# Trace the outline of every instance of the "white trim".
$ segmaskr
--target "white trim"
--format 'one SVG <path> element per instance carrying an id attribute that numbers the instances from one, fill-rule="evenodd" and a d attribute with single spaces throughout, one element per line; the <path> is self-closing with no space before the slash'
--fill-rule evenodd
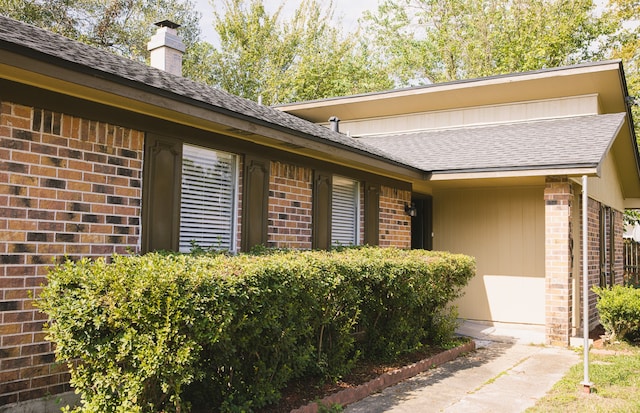
<path id="1" fill-rule="evenodd" d="M 581 175 L 596 176 L 600 174 L 599 168 L 595 167 L 579 168 L 573 169 L 569 168 L 553 169 L 529 169 L 512 171 L 467 172 L 435 173 L 427 180 L 434 181 L 442 181 L 468 179 L 506 178 L 517 177 L 548 176 L 577 176 Z"/>

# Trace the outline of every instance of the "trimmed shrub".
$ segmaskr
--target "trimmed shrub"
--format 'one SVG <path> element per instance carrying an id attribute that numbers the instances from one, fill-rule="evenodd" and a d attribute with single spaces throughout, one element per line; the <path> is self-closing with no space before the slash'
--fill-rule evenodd
<path id="1" fill-rule="evenodd" d="M 446 253 L 372 248 L 366 247 L 333 251 L 281 251 L 258 255 L 211 255 L 151 254 L 130 257 L 114 256 L 109 263 L 105 260 L 68 262 L 53 269 L 37 304 L 50 316 L 49 336 L 56 344 L 57 359 L 71 366 L 71 383 L 82 396 L 82 405 L 77 411 L 144 412 L 189 410 L 190 406 L 217 411 L 248 411 L 278 401 L 280 391 L 290 379 L 312 374 L 335 378 L 345 373 L 360 358 L 387 358 L 417 349 L 430 340 L 445 339 L 443 332 L 451 328 L 445 309 L 475 272 L 473 258 Z"/>
<path id="2" fill-rule="evenodd" d="M 614 340 L 617 338 L 623 338 L 629 334 L 635 333 L 640 331 L 640 290 L 630 286 L 616 285 L 610 288 L 604 288 L 594 287 L 593 290 L 598 296 L 597 308 L 600 316 L 600 320 L 608 335 L 610 340 Z"/>

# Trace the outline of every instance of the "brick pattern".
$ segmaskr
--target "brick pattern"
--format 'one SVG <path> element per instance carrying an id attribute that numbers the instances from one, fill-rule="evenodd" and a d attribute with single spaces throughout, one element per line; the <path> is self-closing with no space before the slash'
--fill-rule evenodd
<path id="1" fill-rule="evenodd" d="M 571 249 L 572 229 L 570 224 L 571 220 L 571 208 L 573 200 L 573 188 L 567 177 L 547 177 L 544 193 L 545 207 L 545 226 L 546 230 L 545 239 L 545 310 L 546 340 L 548 344 L 559 345 L 568 345 L 571 333 L 572 297 L 572 253 Z"/>
<path id="2" fill-rule="evenodd" d="M 1 405 L 52 395 L 70 390 L 68 368 L 54 363 L 53 344 L 46 341 L 42 326 L 47 317 L 34 308 L 32 298 L 38 294 L 51 266 L 67 257 L 71 259 L 82 257 L 94 258 L 139 251 L 141 224 L 141 197 L 144 132 L 8 102 L 2 102 L 0 108 L 0 399 Z M 269 194 L 269 246 L 305 249 L 312 248 L 312 217 L 313 171 L 309 168 L 272 161 Z M 404 204 L 410 202 L 412 192 L 383 187 L 380 198 L 380 245 L 410 248 L 410 219 L 404 212 Z M 238 188 L 237 241 L 240 249 L 243 181 L 240 173 Z M 364 229 L 364 207 L 360 216 L 362 238 Z M 360 201 L 364 205 L 364 187 Z"/>
<path id="3" fill-rule="evenodd" d="M 313 171 L 308 168 L 277 162 L 271 162 L 270 175 L 268 213 L 269 218 L 268 229 L 268 246 L 278 248 L 312 249 L 312 219 Z"/>
<path id="4" fill-rule="evenodd" d="M 600 203 L 590 198 L 589 197 L 587 212 L 588 216 L 587 255 L 588 267 L 589 311 L 589 325 L 591 326 L 597 323 L 598 319 L 596 307 L 596 300 L 597 296 L 591 291 L 591 287 L 599 285 L 600 267 Z M 582 289 L 582 282 L 580 286 Z"/>
<path id="5" fill-rule="evenodd" d="M 592 287 L 600 285 L 600 213 L 601 203 L 593 199 L 589 198 L 588 209 L 588 258 L 589 302 L 589 323 L 590 327 L 595 327 L 599 322 L 599 315 L 596 308 L 597 300 L 596 294 L 592 292 Z M 614 231 L 614 262 L 615 284 L 624 284 L 623 240 L 624 222 L 624 213 L 619 211 L 613 211 Z M 609 239 L 606 239 L 605 242 L 609 249 Z"/>
<path id="6" fill-rule="evenodd" d="M 4 101 L 0 107 L 0 403 L 0 405 L 36 398 L 69 390 L 66 367 L 54 364 L 53 345 L 46 341 L 42 328 L 47 316 L 35 310 L 31 297 L 37 296 L 52 262 L 60 262 L 65 256 L 70 258 L 107 256 L 139 250 L 143 133 L 125 128 Z"/>
<path id="7" fill-rule="evenodd" d="M 379 246 L 386 247 L 411 248 L 411 217 L 405 213 L 405 203 L 410 205 L 411 199 L 411 191 L 382 186 L 380 191 L 379 234 Z"/>
<path id="8" fill-rule="evenodd" d="M 614 231 L 615 235 L 614 258 L 615 284 L 624 285 L 624 241 L 623 237 L 624 233 L 624 212 L 618 211 L 614 211 Z"/>

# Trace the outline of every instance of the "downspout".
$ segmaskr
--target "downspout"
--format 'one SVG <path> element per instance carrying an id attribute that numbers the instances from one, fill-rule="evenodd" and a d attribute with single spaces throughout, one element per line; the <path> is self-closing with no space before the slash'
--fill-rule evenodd
<path id="1" fill-rule="evenodd" d="M 582 179 L 582 254 L 583 296 L 583 336 L 584 340 L 583 347 L 583 356 L 584 374 L 582 384 L 585 393 L 591 393 L 593 384 L 589 379 L 589 328 L 588 279 L 588 247 L 587 249 L 588 236 L 587 232 L 588 228 L 588 199 L 587 176 L 583 174 Z"/>

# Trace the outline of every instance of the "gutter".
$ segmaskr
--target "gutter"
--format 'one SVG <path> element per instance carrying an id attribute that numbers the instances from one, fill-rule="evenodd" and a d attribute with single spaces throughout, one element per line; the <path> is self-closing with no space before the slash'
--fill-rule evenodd
<path id="1" fill-rule="evenodd" d="M 441 181 L 467 179 L 508 178 L 515 177 L 528 177 L 558 175 L 579 176 L 583 175 L 594 176 L 600 176 L 600 164 L 592 163 L 587 164 L 559 165 L 552 165 L 536 167 L 516 167 L 488 168 L 468 169 L 433 171 L 431 177 L 430 181 Z"/>
<path id="2" fill-rule="evenodd" d="M 406 170 L 408 176 L 413 177 L 419 176 L 424 178 L 425 171 L 400 161 L 353 146 L 348 145 L 272 122 L 195 98 L 190 97 L 157 86 L 153 86 L 136 79 L 132 79 L 60 57 L 36 50 L 28 46 L 5 40 L 0 38 L 0 48 L 13 53 L 58 67 L 121 85 L 128 88 L 140 91 L 181 103 L 240 120 L 245 121 L 307 140 L 361 155 Z M 274 115 L 291 117 L 300 122 L 305 122 L 314 127 L 323 128 L 323 132 L 330 134 L 335 133 L 328 129 L 294 116 L 269 107 L 261 106 L 250 100 L 222 92 L 231 99 L 241 99 L 249 105 L 256 105 L 255 111 L 274 111 Z M 138 62 L 114 55 L 113 57 L 134 65 L 141 65 L 146 70 L 158 70 L 162 76 L 167 76 L 166 72 L 142 64 Z M 192 83 L 197 86 L 195 82 L 185 78 L 178 77 L 172 81 Z M 38 67 L 26 67 L 13 66 L 23 70 L 34 72 Z M 78 84 L 71 80 L 62 78 L 58 80 Z M 42 72 L 35 72 L 45 76 L 50 76 L 49 74 Z M 95 49 L 103 54 L 110 52 Z M 108 90 L 101 91 L 113 94 L 115 92 Z M 327 151 L 326 155 L 332 155 L 331 151 Z M 201 87 L 211 88 L 208 84 Z M 119 95 L 128 99 L 132 97 Z M 222 125 L 235 128 L 233 125 Z M 279 139 L 265 136 L 266 138 Z M 339 137 L 345 138 L 344 134 Z M 248 130 L 245 132 L 254 133 Z M 371 148 L 374 152 L 376 148 Z M 138 100 L 142 101 L 140 96 Z"/>
<path id="3" fill-rule="evenodd" d="M 627 84 L 622 61 L 619 61 L 619 77 L 623 92 L 624 96 L 625 104 L 625 108 L 627 113 L 627 117 L 629 124 L 629 129 L 630 135 L 632 142 L 632 146 L 634 149 L 634 155 L 636 163 L 636 170 L 637 176 L 640 176 L 640 156 L 637 139 L 635 132 L 635 127 L 634 120 L 631 108 L 634 104 L 629 104 L 630 97 Z"/>

